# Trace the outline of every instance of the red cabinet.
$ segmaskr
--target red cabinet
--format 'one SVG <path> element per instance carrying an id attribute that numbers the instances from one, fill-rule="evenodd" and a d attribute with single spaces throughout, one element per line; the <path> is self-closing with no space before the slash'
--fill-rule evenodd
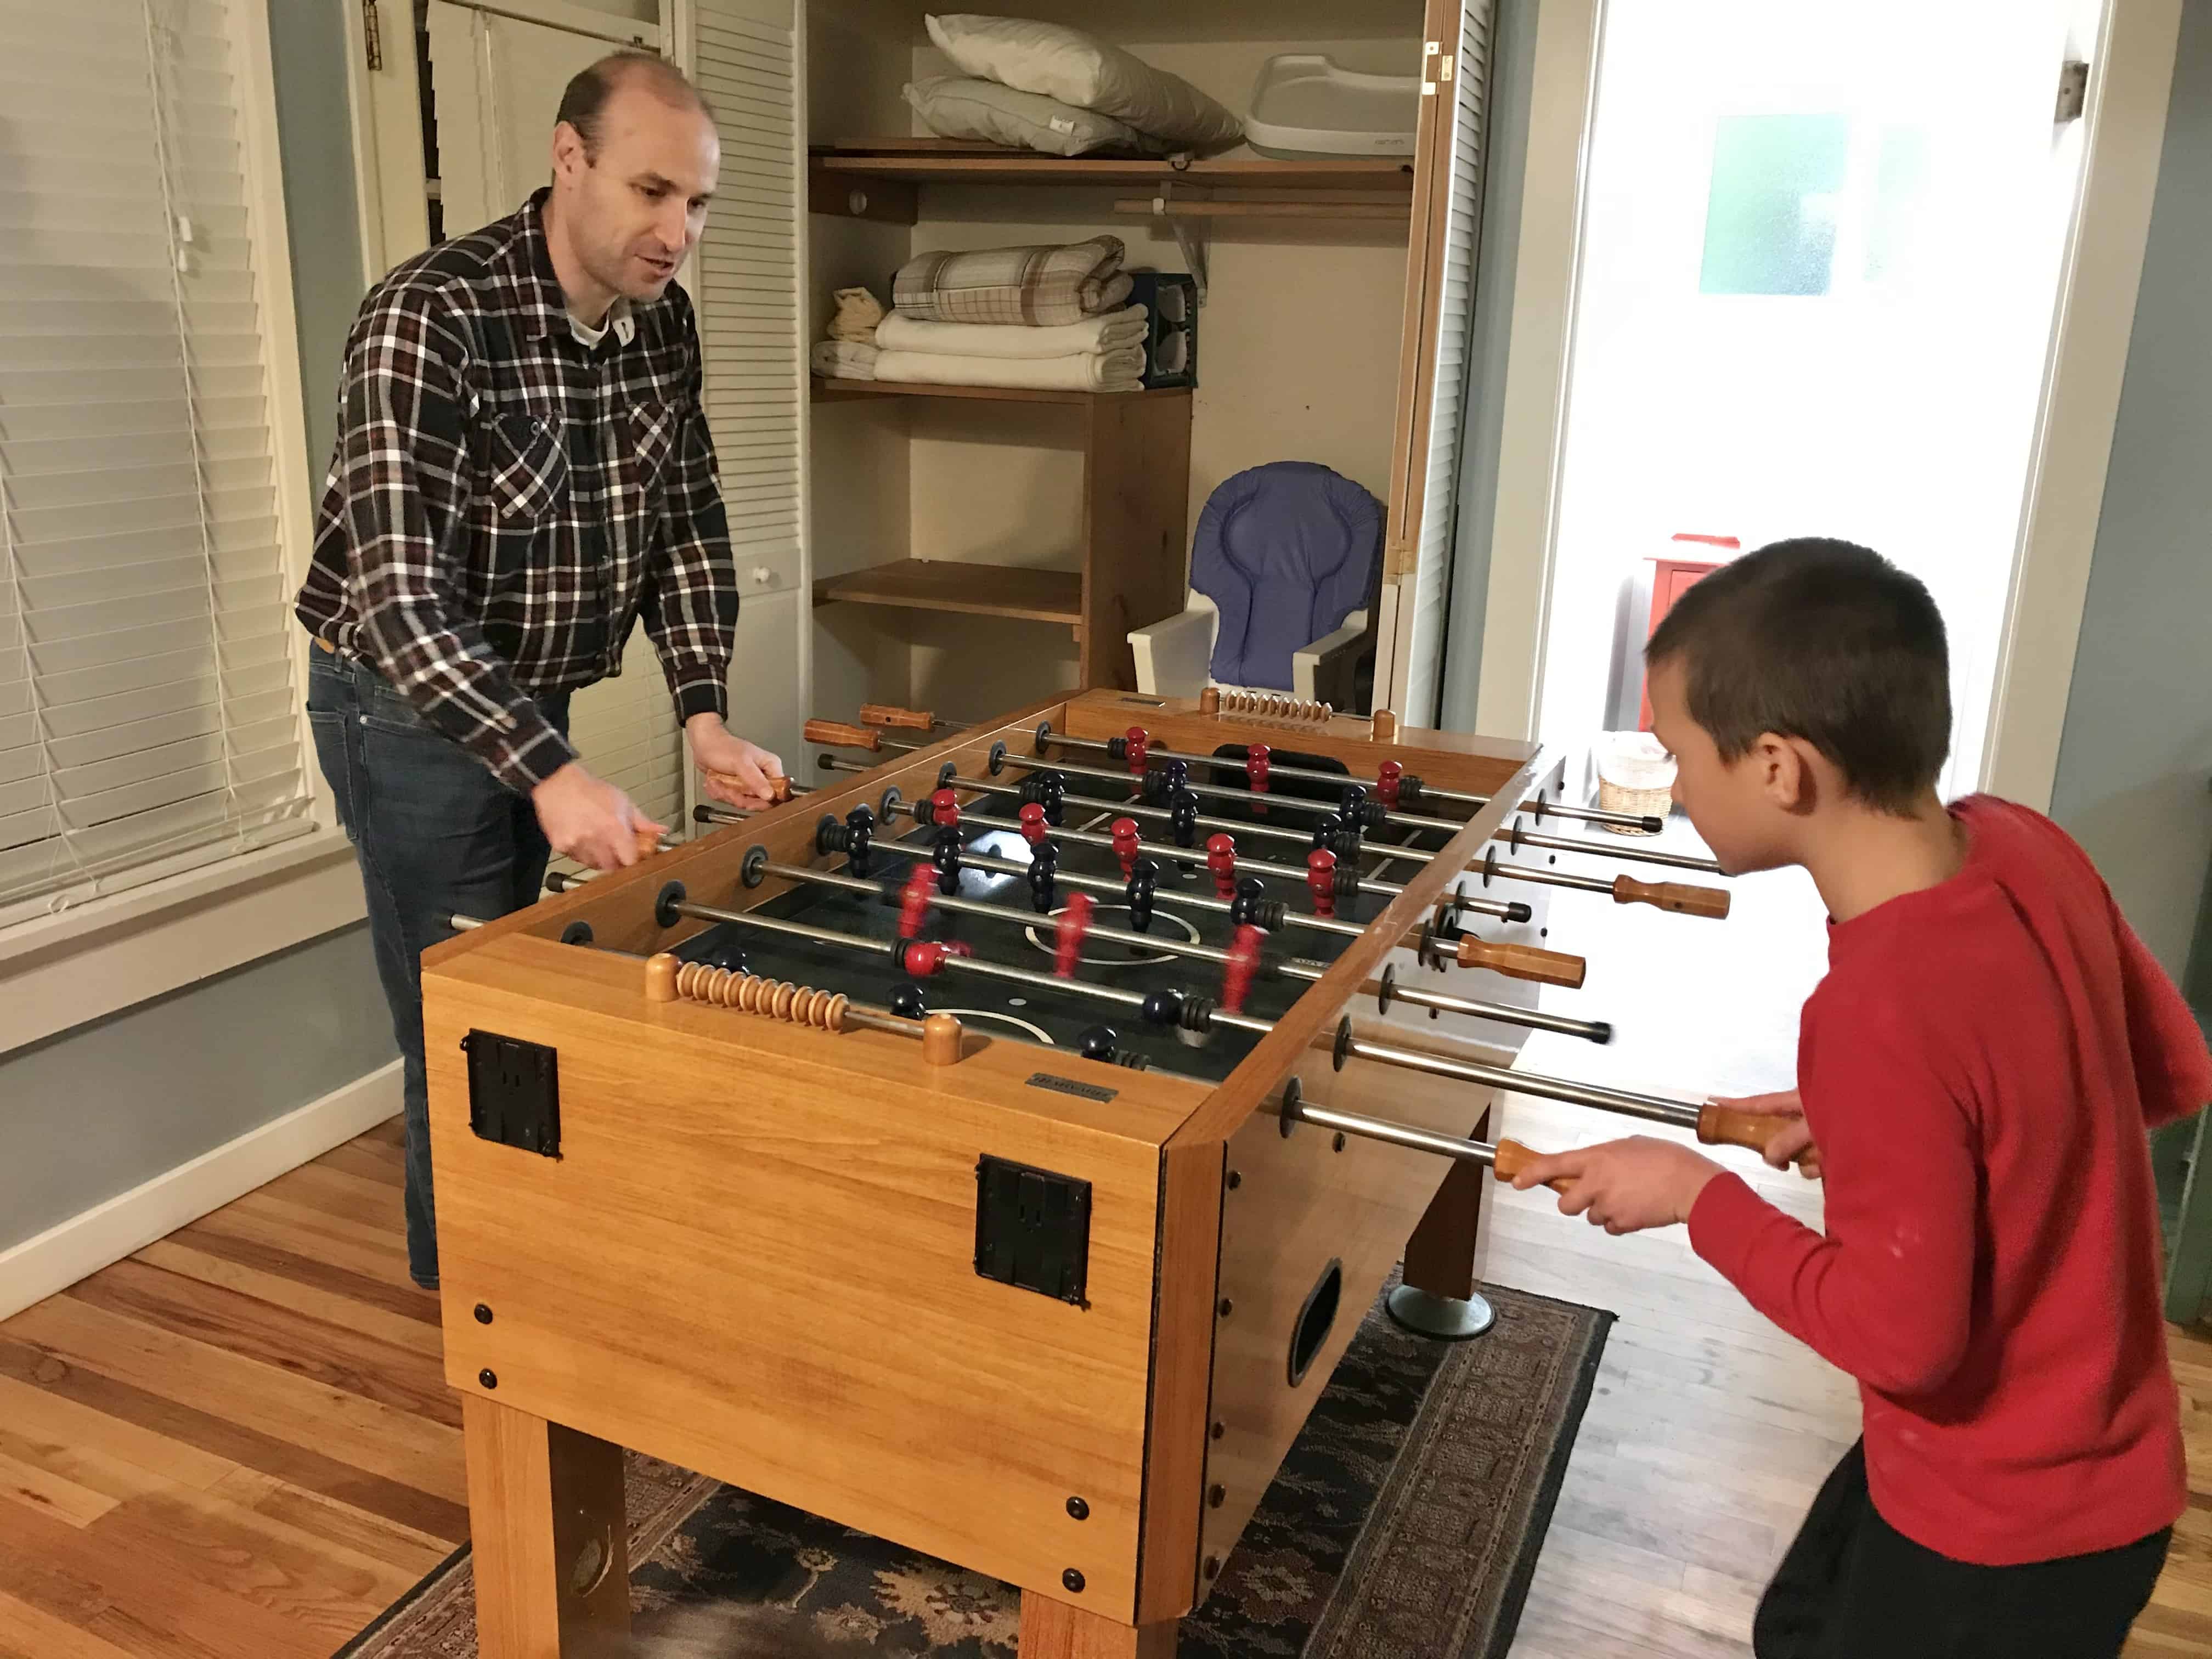
<path id="1" fill-rule="evenodd" d="M 1677 556 L 1657 557 L 1648 561 L 1652 567 L 1650 585 L 1651 604 L 1645 636 L 1647 641 L 1684 592 L 1741 550 L 1737 538 L 1678 534 L 1672 540 L 1686 550 L 1696 546 L 1710 547 L 1724 556 L 1711 560 Z M 1651 730 L 1652 714 L 1647 681 L 1641 698 L 1640 730 Z"/>

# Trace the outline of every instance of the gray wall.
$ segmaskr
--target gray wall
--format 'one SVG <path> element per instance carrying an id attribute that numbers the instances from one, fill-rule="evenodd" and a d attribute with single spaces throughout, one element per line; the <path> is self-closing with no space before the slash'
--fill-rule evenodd
<path id="1" fill-rule="evenodd" d="M 1462 451 L 1442 680 L 1440 724 L 1444 729 L 1474 731 L 1475 720 L 1503 421 L 1503 409 L 1531 97 L 1537 0 L 1498 0 L 1493 15 L 1491 119 Z"/>
<path id="2" fill-rule="evenodd" d="M 2127 916 L 2172 973 L 2184 974 L 2201 927 L 2208 863 L 2212 863 L 2212 331 L 2205 307 L 2205 272 L 2212 267 L 2212 4 L 2185 7 L 2162 160 L 2053 793 L 2052 813 L 2097 861 Z M 2198 1006 L 2212 1006 L 2212 986 L 2200 966 L 2191 989 Z"/>
<path id="3" fill-rule="evenodd" d="M 364 928 L 356 926 L 0 1059 L 0 1250 L 7 1248 L 355 1080 L 396 1054 Z M 313 477 L 320 481 L 331 445 L 338 356 L 362 287 L 339 0 L 272 0 L 270 6 Z"/>

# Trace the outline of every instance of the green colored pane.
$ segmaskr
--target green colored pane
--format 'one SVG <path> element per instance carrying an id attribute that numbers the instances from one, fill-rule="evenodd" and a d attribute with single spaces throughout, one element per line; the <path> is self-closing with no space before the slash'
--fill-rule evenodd
<path id="1" fill-rule="evenodd" d="M 1717 125 L 1699 291 L 1715 295 L 1823 295 L 1830 289 L 1836 236 L 1834 211 L 1847 173 L 1850 118 L 1838 114 L 1724 116 Z"/>

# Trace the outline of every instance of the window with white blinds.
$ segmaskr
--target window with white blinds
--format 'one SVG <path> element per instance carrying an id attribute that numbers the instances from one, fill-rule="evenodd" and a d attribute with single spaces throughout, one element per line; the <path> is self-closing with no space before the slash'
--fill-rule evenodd
<path id="1" fill-rule="evenodd" d="M 1443 240 L 1435 326 L 1435 353 L 1419 531 L 1419 550 L 1412 588 L 1412 621 L 1404 714 L 1413 723 L 1431 726 L 1437 719 L 1443 634 L 1455 526 L 1462 428 L 1465 414 L 1486 142 L 1491 15 L 1490 0 L 1477 0 L 1462 7 L 1459 39 L 1449 81 L 1440 89 L 1452 97 L 1448 122 L 1440 125 L 1438 164 L 1450 168 L 1437 233 Z"/>
<path id="2" fill-rule="evenodd" d="M 792 0 L 694 0 L 687 70 L 715 111 L 721 142 L 720 179 L 696 256 L 696 301 L 702 347 L 706 410 L 715 447 L 737 568 L 758 581 L 763 569 L 796 579 L 800 538 L 800 429 L 805 392 L 799 303 L 799 236 L 805 226 Z"/>
<path id="3" fill-rule="evenodd" d="M 312 829 L 277 493 L 268 362 L 241 124 L 237 31 L 228 0 L 0 0 L 0 920 L 91 897 Z"/>

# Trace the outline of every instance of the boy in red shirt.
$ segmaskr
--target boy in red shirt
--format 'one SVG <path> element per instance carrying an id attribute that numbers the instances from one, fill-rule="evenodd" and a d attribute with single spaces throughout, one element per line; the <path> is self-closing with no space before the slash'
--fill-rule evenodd
<path id="1" fill-rule="evenodd" d="M 1758 1609 L 1753 1639 L 1759 1659 L 2083 1659 L 2117 1654 L 2155 1583 L 2187 1492 L 2177 1401 L 2160 1314 L 2160 1240 L 2146 1131 L 2212 1101 L 2212 1055 L 2177 990 L 2130 931 L 2085 854 L 2045 817 L 1988 796 L 1942 806 L 1934 787 L 1949 744 L 1948 666 L 1942 620 L 1923 586 L 1864 548 L 1804 539 L 1767 546 L 1705 577 L 1678 602 L 1646 648 L 1656 732 L 1679 759 L 1675 798 L 1729 872 L 1805 866 L 1831 915 L 1830 969 L 1802 1012 L 1797 1091 L 1748 1103 L 1799 1117 L 1768 1152 L 1776 1166 L 1814 1157 L 1826 1185 L 1825 1234 L 1807 1229 L 1686 1146 L 1639 1136 L 1535 1160 L 1516 1186 L 1568 1177 L 1559 1207 L 1619 1233 L 1686 1221 L 1694 1249 L 1769 1317 L 1859 1381 L 1864 1435 L 1826 1482 Z"/>

